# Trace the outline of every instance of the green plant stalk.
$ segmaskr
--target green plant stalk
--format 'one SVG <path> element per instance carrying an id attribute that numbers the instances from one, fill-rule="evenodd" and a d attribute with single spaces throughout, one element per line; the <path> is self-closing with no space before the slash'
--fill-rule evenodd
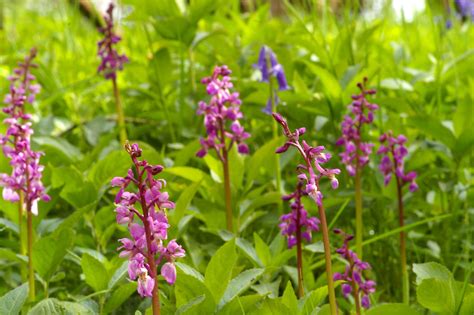
<path id="1" fill-rule="evenodd" d="M 355 178 L 355 206 L 356 228 L 355 232 L 356 236 L 356 252 L 361 260 L 363 256 L 363 250 L 362 246 L 363 240 L 363 232 L 362 199 L 361 171 L 362 171 L 357 162 Z"/>
<path id="2" fill-rule="evenodd" d="M 327 278 L 328 293 L 331 313 L 333 315 L 337 315 L 338 311 L 337 312 L 337 307 L 335 295 L 334 283 L 332 269 L 331 254 L 331 250 L 329 240 L 329 235 L 324 207 L 318 205 L 319 214 L 321 223 L 320 225 L 323 238 L 324 251 L 325 255 L 326 274 Z"/>
<path id="3" fill-rule="evenodd" d="M 402 230 L 400 233 L 400 261 L 402 280 L 402 288 L 403 300 L 402 298 L 404 304 L 409 304 L 409 277 L 407 269 L 406 244 L 405 232 Z M 404 212 L 403 203 L 402 188 L 402 184 L 400 178 L 396 175 L 397 183 L 398 206 L 399 214 L 399 225 L 402 229 L 404 225 Z"/>
<path id="4" fill-rule="evenodd" d="M 29 294 L 29 298 L 30 302 L 35 302 L 35 280 L 33 264 L 32 256 L 33 238 L 32 215 L 31 209 L 31 205 L 27 204 L 27 241 L 28 263 L 28 272 Z"/>
<path id="5" fill-rule="evenodd" d="M 275 163 L 275 168 L 276 188 L 278 192 L 278 193 L 282 193 L 281 174 L 281 168 L 280 159 L 279 155 L 274 155 Z M 273 79 L 270 76 L 269 81 L 269 94 L 271 102 L 271 110 L 272 112 L 276 112 L 276 107 L 274 101 Z M 272 124 L 272 129 L 273 139 L 279 138 L 278 137 L 278 126 L 277 122 L 273 119 L 272 118 L 273 123 Z M 281 213 L 283 209 L 281 200 L 279 200 L 278 204 L 278 208 L 280 214 Z"/>
<path id="6" fill-rule="evenodd" d="M 23 228 L 23 212 L 24 212 L 23 208 L 24 200 L 23 191 L 19 190 L 18 193 L 19 197 L 18 208 L 18 223 L 19 233 L 20 253 L 23 257 L 27 253 L 23 233 L 24 233 Z M 20 265 L 21 271 L 21 277 L 23 283 L 27 280 L 27 268 L 22 264 Z"/>
<path id="7" fill-rule="evenodd" d="M 297 257 L 297 262 L 298 284 L 298 297 L 301 298 L 304 296 L 303 275 L 302 249 L 302 240 L 301 231 L 300 216 L 300 212 L 298 209 L 297 213 L 296 226 L 296 235 Z M 299 190 L 297 190 L 298 195 L 299 194 Z"/>
<path id="8" fill-rule="evenodd" d="M 121 145 L 125 144 L 125 143 L 127 139 L 127 134 L 126 130 L 125 119 L 119 91 L 116 80 L 116 77 L 112 79 L 115 102 L 116 111 L 117 115 L 117 124 L 119 128 L 120 141 Z"/>
<path id="9" fill-rule="evenodd" d="M 222 144 L 223 144 L 221 160 L 223 166 L 224 184 L 225 196 L 226 218 L 226 226 L 228 231 L 233 232 L 233 214 L 231 200 L 231 188 L 229 168 L 228 149 L 226 146 L 224 124 L 222 120 L 219 121 L 220 133 L 220 139 Z"/>

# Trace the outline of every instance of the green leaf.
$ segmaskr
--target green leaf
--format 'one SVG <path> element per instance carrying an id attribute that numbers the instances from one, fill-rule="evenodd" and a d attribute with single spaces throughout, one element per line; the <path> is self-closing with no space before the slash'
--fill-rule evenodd
<path id="1" fill-rule="evenodd" d="M 56 233 L 39 239 L 33 246 L 33 250 L 32 255 L 34 268 L 44 280 L 48 281 L 61 263 L 68 250 L 72 245 L 74 240 L 74 233 L 72 229 L 67 228 L 60 230 Z"/>
<path id="2" fill-rule="evenodd" d="M 112 178 L 116 176 L 122 176 L 122 174 L 126 174 L 130 166 L 131 162 L 129 155 L 123 150 L 118 151 L 113 151 L 104 158 L 95 163 L 90 170 L 88 177 L 98 188 L 104 185 L 108 186 Z"/>
<path id="3" fill-rule="evenodd" d="M 229 302 L 241 293 L 248 289 L 264 272 L 264 269 L 258 268 L 253 269 L 245 270 L 232 280 L 227 287 L 222 298 L 219 303 L 218 307 L 219 309 Z"/>
<path id="4" fill-rule="evenodd" d="M 41 301 L 32 308 L 28 313 L 28 315 L 46 315 L 44 314 L 53 315 L 63 315 L 65 314 L 65 310 L 60 304 L 58 300 L 53 298 L 49 298 Z"/>
<path id="5" fill-rule="evenodd" d="M 204 278 L 200 272 L 190 266 L 183 263 L 177 262 L 176 263 L 176 267 L 182 272 L 187 275 L 191 276 L 195 278 L 201 282 L 204 283 Z"/>
<path id="6" fill-rule="evenodd" d="M 125 284 L 118 287 L 107 300 L 107 301 L 104 306 L 104 313 L 109 313 L 116 309 L 121 305 L 136 291 L 137 287 L 137 282 L 129 282 Z"/>
<path id="7" fill-rule="evenodd" d="M 81 259 L 81 265 L 83 272 L 85 276 L 86 283 L 92 287 L 96 293 L 97 292 L 107 289 L 109 279 L 107 270 L 103 264 L 98 260 L 89 254 L 85 253 Z"/>
<path id="8" fill-rule="evenodd" d="M 222 309 L 217 312 L 218 315 L 228 315 L 243 314 L 247 314 L 256 308 L 256 304 L 264 298 L 263 296 L 258 294 L 253 295 L 249 295 L 241 297 L 237 297 L 225 305 Z"/>
<path id="9" fill-rule="evenodd" d="M 12 315 L 19 314 L 23 305 L 28 297 L 28 284 L 26 283 L 8 292 L 0 298 L 0 314 L 7 314 Z"/>
<path id="10" fill-rule="evenodd" d="M 433 117 L 427 116 L 414 116 L 408 118 L 409 124 L 416 128 L 427 135 L 430 136 L 435 140 L 440 141 L 450 148 L 455 144 L 456 140 L 452 132 L 447 128 L 437 119 Z"/>
<path id="11" fill-rule="evenodd" d="M 276 299 L 266 299 L 261 303 L 258 304 L 249 312 L 245 314 L 254 315 L 283 315 L 294 314 L 293 310 L 291 310 L 284 305 L 280 300 Z"/>
<path id="12" fill-rule="evenodd" d="M 224 293 L 231 278 L 233 268 L 237 260 L 237 255 L 235 251 L 235 240 L 230 240 L 217 250 L 215 254 L 212 257 L 206 269 L 205 276 L 205 283 L 208 289 L 210 290 L 214 297 L 215 301 L 219 301 Z"/>
<path id="13" fill-rule="evenodd" d="M 274 155 L 276 154 L 275 151 L 279 146 L 283 145 L 284 141 L 283 137 L 278 137 L 265 144 L 256 151 L 250 158 L 246 164 L 246 177 L 248 182 L 253 181 L 259 177 L 261 173 L 260 170 L 262 169 L 271 174 L 273 174 L 273 170 L 275 169 Z"/>
<path id="14" fill-rule="evenodd" d="M 176 225 L 181 219 L 184 215 L 186 210 L 189 206 L 198 189 L 201 184 L 201 181 L 197 182 L 195 182 L 189 186 L 185 189 L 184 190 L 179 197 L 176 203 L 176 207 L 174 211 L 170 213 L 170 220 L 171 218 L 173 224 L 171 225 Z"/>
<path id="15" fill-rule="evenodd" d="M 204 283 L 192 275 L 185 274 L 178 270 L 179 272 L 175 285 L 176 307 L 181 310 L 181 314 L 211 314 L 215 311 L 216 304 L 214 301 L 212 293 L 209 290 L 204 284 Z M 200 301 L 203 294 L 206 299 Z M 189 301 L 196 301 L 191 305 L 189 305 Z"/>
<path id="16" fill-rule="evenodd" d="M 410 91 L 410 92 L 414 90 L 413 86 L 408 82 L 401 79 L 395 78 L 388 78 L 386 79 L 385 79 L 380 82 L 380 86 L 387 89 L 398 90 Z"/>
<path id="17" fill-rule="evenodd" d="M 208 154 L 203 158 L 210 171 L 212 179 L 216 182 L 218 183 L 222 183 L 223 181 L 223 167 L 221 161 L 218 159 L 209 154 Z"/>
<path id="18" fill-rule="evenodd" d="M 197 309 L 201 303 L 205 302 L 206 296 L 204 295 L 200 295 L 192 299 L 187 303 L 178 308 L 175 314 L 177 315 L 188 314 L 186 313 L 192 314 L 192 312 L 196 312 L 198 311 Z"/>
<path id="19" fill-rule="evenodd" d="M 184 178 L 189 180 L 193 182 L 198 182 L 202 180 L 206 175 L 204 172 L 198 169 L 190 167 L 178 166 L 180 167 L 165 168 L 164 173 L 166 173 Z"/>
<path id="20" fill-rule="evenodd" d="M 255 244 L 256 252 L 259 258 L 262 262 L 264 266 L 268 266 L 272 259 L 272 257 L 269 246 L 263 241 L 257 233 L 253 234 Z"/>
<path id="21" fill-rule="evenodd" d="M 243 180 L 245 168 L 244 167 L 244 156 L 238 153 L 236 144 L 230 151 L 229 154 L 229 171 L 230 179 L 233 191 L 237 191 L 241 188 Z"/>
<path id="22" fill-rule="evenodd" d="M 293 310 L 296 312 L 298 309 L 298 300 L 294 291 L 291 281 L 288 281 L 284 292 L 282 297 L 281 298 L 282 303 L 288 307 L 288 309 Z"/>
<path id="23" fill-rule="evenodd" d="M 304 64 L 309 67 L 307 68 L 314 73 L 321 82 L 323 86 L 325 92 L 328 97 L 334 100 L 341 97 L 341 87 L 338 81 L 334 76 L 334 75 L 324 68 L 320 66 L 308 61 L 304 61 Z"/>
<path id="24" fill-rule="evenodd" d="M 450 281 L 454 279 L 450 271 L 444 266 L 438 263 L 432 262 L 417 264 L 413 264 L 413 271 L 417 276 L 416 283 L 420 285 L 423 280 L 433 278 L 441 280 Z"/>
<path id="25" fill-rule="evenodd" d="M 303 301 L 304 301 L 302 314 L 310 314 L 324 301 L 328 294 L 328 290 L 327 286 L 324 286 L 312 291 L 304 297 Z"/>
<path id="26" fill-rule="evenodd" d="M 429 278 L 421 281 L 416 290 L 418 303 L 432 311 L 444 314 L 454 314 L 455 310 L 455 295 L 449 281 L 436 278 Z"/>
<path id="27" fill-rule="evenodd" d="M 108 285 L 108 289 L 112 289 L 114 287 L 123 279 L 124 279 L 127 274 L 128 270 L 128 260 L 126 260 L 115 270 L 109 281 Z"/>
<path id="28" fill-rule="evenodd" d="M 90 309 L 85 306 L 78 303 L 66 301 L 57 301 L 56 304 L 57 302 L 62 309 L 65 310 L 60 313 L 63 315 L 78 315 L 76 314 L 85 315 L 94 315 L 95 313 Z"/>
<path id="29" fill-rule="evenodd" d="M 366 311 L 366 315 L 401 315 L 399 314 L 408 315 L 421 315 L 421 313 L 408 305 L 400 303 L 390 303 L 386 304 L 383 304 L 375 306 Z"/>
<path id="30" fill-rule="evenodd" d="M 461 308 L 459 312 L 459 315 L 470 315 L 474 314 L 474 292 L 471 292 L 471 293 L 465 296 L 462 302 Z"/>

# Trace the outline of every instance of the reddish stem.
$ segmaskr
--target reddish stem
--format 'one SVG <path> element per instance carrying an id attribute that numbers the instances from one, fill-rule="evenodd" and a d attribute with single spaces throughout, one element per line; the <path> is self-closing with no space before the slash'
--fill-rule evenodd
<path id="1" fill-rule="evenodd" d="M 222 156 L 221 160 L 223 165 L 224 185 L 225 195 L 226 217 L 226 222 L 227 230 L 231 232 L 233 231 L 233 214 L 231 202 L 231 192 L 230 179 L 228 153 L 225 143 L 225 135 L 224 124 L 221 118 L 219 122 L 219 131 L 220 135 L 219 135 L 222 146 L 222 152 L 221 156 Z"/>
<path id="2" fill-rule="evenodd" d="M 298 297 L 301 298 L 304 296 L 303 277 L 303 273 L 302 250 L 302 243 L 300 215 L 301 203 L 300 194 L 301 188 L 297 187 L 295 199 L 298 204 L 296 208 L 297 208 L 296 231 L 297 261 L 298 283 Z M 301 183 L 298 183 L 298 187 L 302 185 Z"/>

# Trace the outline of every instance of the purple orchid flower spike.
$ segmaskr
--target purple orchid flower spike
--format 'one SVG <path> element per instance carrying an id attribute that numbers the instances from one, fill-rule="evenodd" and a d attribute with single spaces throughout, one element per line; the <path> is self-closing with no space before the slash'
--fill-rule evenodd
<path id="1" fill-rule="evenodd" d="M 203 78 L 202 83 L 206 85 L 206 91 L 211 97 L 209 104 L 203 101 L 199 102 L 197 114 L 204 116 L 204 123 L 208 137 L 200 138 L 201 148 L 196 154 L 197 157 L 202 158 L 211 150 L 215 151 L 223 166 L 227 229 L 232 232 L 233 226 L 233 211 L 231 205 L 231 189 L 230 184 L 229 161 L 228 154 L 235 143 L 240 154 L 249 154 L 249 148 L 245 141 L 250 137 L 249 133 L 245 131 L 239 120 L 243 118 L 243 114 L 240 110 L 241 101 L 237 92 L 232 92 L 233 84 L 230 77 L 231 71 L 226 65 L 215 67 L 212 76 Z"/>
<path id="2" fill-rule="evenodd" d="M 279 104 L 280 100 L 277 93 L 273 90 L 272 77 L 276 78 L 278 86 L 278 90 L 282 91 L 291 89 L 290 88 L 287 82 L 285 73 L 283 68 L 281 64 L 279 63 L 275 54 L 270 48 L 266 46 L 262 46 L 259 55 L 258 62 L 253 66 L 260 71 L 261 75 L 261 82 L 269 83 L 270 89 L 270 95 L 266 106 L 262 110 L 265 114 L 271 115 L 277 105 Z"/>
<path id="3" fill-rule="evenodd" d="M 329 299 L 331 311 L 332 314 L 337 314 L 337 306 L 335 297 L 334 286 L 332 275 L 331 248 L 330 249 L 329 235 L 325 211 L 323 204 L 323 195 L 320 189 L 320 183 L 321 179 L 326 178 L 330 180 L 333 190 L 339 186 L 335 175 L 340 173 L 340 169 L 334 169 L 324 168 L 323 164 L 327 163 L 330 159 L 331 155 L 325 152 L 325 148 L 322 146 L 313 147 L 303 140 L 300 143 L 300 136 L 304 135 L 306 131 L 305 127 L 291 131 L 285 119 L 279 113 L 272 113 L 273 117 L 277 123 L 281 125 L 283 132 L 287 139 L 285 143 L 275 151 L 278 154 L 284 153 L 291 147 L 295 147 L 305 162 L 297 167 L 298 177 L 298 184 L 296 194 L 287 198 L 295 198 L 295 207 L 301 210 L 301 206 L 297 202 L 303 193 L 309 196 L 316 204 L 318 208 L 321 231 L 323 238 Z M 299 274 L 299 296 L 302 297 L 302 282 L 301 249 L 297 250 L 297 258 Z M 318 221 L 314 220 L 311 223 L 311 229 L 316 229 Z M 301 211 L 296 211 L 296 215 L 301 214 Z"/>
<path id="4" fill-rule="evenodd" d="M 2 111 L 9 116 L 3 121 L 7 125 L 5 135 L 0 135 L 0 143 L 5 157 L 9 159 L 12 170 L 11 174 L 0 173 L 0 184 L 3 188 L 2 196 L 6 200 L 18 203 L 18 223 L 20 240 L 22 244 L 23 217 L 26 210 L 27 222 L 27 241 L 29 293 L 30 301 L 35 301 L 35 282 L 33 265 L 32 248 L 34 234 L 32 222 L 32 215 L 38 215 L 38 200 L 50 201 L 50 197 L 45 191 L 42 181 L 42 174 L 44 167 L 39 163 L 42 152 L 33 151 L 31 147 L 31 138 L 33 134 L 31 115 L 27 113 L 26 105 L 33 103 L 40 90 L 40 85 L 35 83 L 36 77 L 31 73 L 31 69 L 38 67 L 33 61 L 37 54 L 37 50 L 33 48 L 23 62 L 18 62 L 18 68 L 14 69 L 13 75 L 9 77 L 10 84 L 9 92 L 4 99 L 5 106 Z M 22 255 L 26 254 L 24 248 L 20 246 Z"/>
<path id="5" fill-rule="evenodd" d="M 344 237 L 344 242 L 342 247 L 336 250 L 336 251 L 347 263 L 344 274 L 334 273 L 333 277 L 335 281 L 340 280 L 346 281 L 341 286 L 343 297 L 347 299 L 349 295 L 352 295 L 354 299 L 356 307 L 356 313 L 361 315 L 361 306 L 367 310 L 370 306 L 370 300 L 369 295 L 375 292 L 376 283 L 374 281 L 363 278 L 363 274 L 365 270 L 371 269 L 370 264 L 359 259 L 356 253 L 349 249 L 349 243 L 354 237 L 346 233 L 339 229 L 335 229 L 333 233 L 340 234 Z"/>
<path id="6" fill-rule="evenodd" d="M 114 31 L 114 23 L 113 16 L 114 4 L 111 2 L 105 14 L 104 18 L 106 25 L 98 30 L 103 34 L 104 34 L 104 38 L 97 43 L 98 47 L 98 54 L 101 58 L 101 62 L 98 68 L 98 72 L 103 74 L 106 79 L 116 79 L 116 72 L 123 69 L 123 65 L 129 61 L 127 56 L 124 54 L 120 55 L 114 47 L 118 43 L 121 41 L 121 37 L 117 35 Z"/>
<path id="7" fill-rule="evenodd" d="M 394 136 L 392 132 L 390 131 L 381 136 L 380 139 L 381 144 L 377 153 L 382 155 L 381 164 L 380 162 L 379 168 L 384 176 L 384 184 L 388 185 L 392 178 L 395 177 L 397 189 L 398 205 L 399 225 L 402 229 L 404 225 L 404 213 L 403 194 L 402 190 L 404 185 L 409 183 L 409 189 L 412 193 L 419 189 L 416 180 L 417 174 L 413 171 L 405 173 L 404 164 L 404 159 L 409 152 L 405 146 L 407 139 L 404 135 Z M 402 230 L 400 233 L 400 262 L 403 293 L 403 299 L 404 303 L 409 303 L 409 275 L 407 269 L 406 238 L 406 233 Z"/>
<path id="8" fill-rule="evenodd" d="M 173 284 L 176 280 L 176 273 L 175 260 L 185 256 L 185 250 L 174 240 L 169 241 L 165 247 L 165 242 L 168 238 L 169 225 L 165 209 L 172 209 L 176 206 L 169 198 L 168 193 L 163 191 L 166 185 L 165 180 L 155 178 L 164 168 L 159 165 L 151 165 L 145 160 L 139 160 L 142 151 L 136 143 L 131 145 L 127 142 L 125 147 L 131 158 L 135 169 L 130 169 L 125 177 L 114 177 L 111 182 L 112 187 L 119 187 L 116 200 L 117 223 L 127 225 L 130 232 L 131 238 L 124 238 L 119 240 L 122 245 L 117 249 L 121 250 L 120 257 L 127 257 L 129 261 L 128 272 L 130 279 L 138 281 L 138 293 L 143 297 L 152 297 L 152 303 L 154 311 L 159 309 L 158 282 L 157 267 L 162 263 L 160 273 L 169 284 Z M 131 189 L 132 185 L 137 188 Z"/>

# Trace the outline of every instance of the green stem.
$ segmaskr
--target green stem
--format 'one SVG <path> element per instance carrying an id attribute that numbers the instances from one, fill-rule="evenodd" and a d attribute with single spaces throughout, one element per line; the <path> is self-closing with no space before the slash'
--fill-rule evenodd
<path id="1" fill-rule="evenodd" d="M 325 211 L 323 205 L 318 206 L 319 213 L 321 224 L 320 223 L 323 239 L 324 251 L 325 255 L 325 259 L 327 282 L 329 299 L 331 314 L 333 315 L 337 315 L 338 311 L 337 310 L 337 306 L 336 302 L 334 285 L 332 269 L 331 254 L 331 250 L 329 240 L 329 235 L 326 218 Z"/>
<path id="2" fill-rule="evenodd" d="M 127 139 L 127 134 L 126 130 L 125 121 L 122 104 L 121 102 L 119 90 L 117 85 L 116 78 L 111 79 L 113 83 L 113 87 L 115 102 L 117 117 L 117 122 L 119 129 L 120 139 L 121 145 L 125 144 L 125 143 Z"/>
<path id="3" fill-rule="evenodd" d="M 233 213 L 231 203 L 231 193 L 230 178 L 228 160 L 228 156 L 227 149 L 223 147 L 223 163 L 224 183 L 225 195 L 226 217 L 226 222 L 227 230 L 231 232 L 233 231 Z"/>
<path id="4" fill-rule="evenodd" d="M 408 305 L 409 301 L 409 277 L 407 269 L 406 243 L 405 233 L 403 230 L 400 233 L 400 263 L 402 279 L 402 283 L 403 303 Z M 402 229 L 404 225 L 404 212 L 402 190 L 402 184 L 400 179 L 397 175 L 397 191 L 398 199 L 399 221 L 399 225 Z"/>
<path id="5" fill-rule="evenodd" d="M 23 225 L 23 215 L 24 209 L 23 211 L 24 198 L 23 191 L 19 189 L 18 193 L 19 197 L 18 208 L 18 217 L 19 237 L 20 253 L 23 257 L 27 253 L 25 244 Z M 24 264 L 21 264 L 20 269 L 21 267 L 21 277 L 23 283 L 27 280 L 27 269 Z"/>
<path id="6" fill-rule="evenodd" d="M 363 228 L 362 205 L 362 198 L 361 175 L 361 168 L 358 166 L 356 166 L 355 183 L 355 203 L 356 225 L 355 235 L 356 239 L 356 252 L 360 259 L 362 259 L 363 253 L 362 245 L 363 241 Z"/>
<path id="7" fill-rule="evenodd" d="M 276 191 L 277 189 L 278 193 L 283 193 L 282 185 L 281 181 L 281 168 L 280 159 L 279 155 L 274 155 L 275 163 Z M 271 110 L 272 112 L 276 112 L 276 106 L 274 102 L 274 99 L 273 80 L 271 76 L 269 79 L 269 93 L 271 104 Z M 273 119 L 272 118 L 273 123 L 272 124 L 272 129 L 273 139 L 279 138 L 278 137 L 278 126 L 277 122 Z M 278 203 L 278 208 L 280 214 L 282 211 L 282 203 L 280 199 Z"/>
<path id="8" fill-rule="evenodd" d="M 33 215 L 30 209 L 28 209 L 27 214 L 27 241 L 28 263 L 28 272 L 29 294 L 29 298 L 30 302 L 34 302 L 35 300 L 35 280 L 34 273 L 32 256 L 33 238 L 32 215 Z"/>
<path id="9" fill-rule="evenodd" d="M 298 297 L 301 298 L 304 296 L 303 275 L 302 249 L 302 241 L 300 215 L 301 214 L 299 208 L 302 205 L 300 204 L 299 203 L 298 208 L 296 222 L 296 235 L 297 257 L 297 262 L 298 284 Z M 296 202 L 301 202 L 300 196 L 299 195 L 301 190 L 300 189 L 301 186 L 298 186 L 297 192 L 298 196 L 294 199 L 298 201 Z M 301 185 L 303 184 L 299 184 L 297 185 Z"/>

